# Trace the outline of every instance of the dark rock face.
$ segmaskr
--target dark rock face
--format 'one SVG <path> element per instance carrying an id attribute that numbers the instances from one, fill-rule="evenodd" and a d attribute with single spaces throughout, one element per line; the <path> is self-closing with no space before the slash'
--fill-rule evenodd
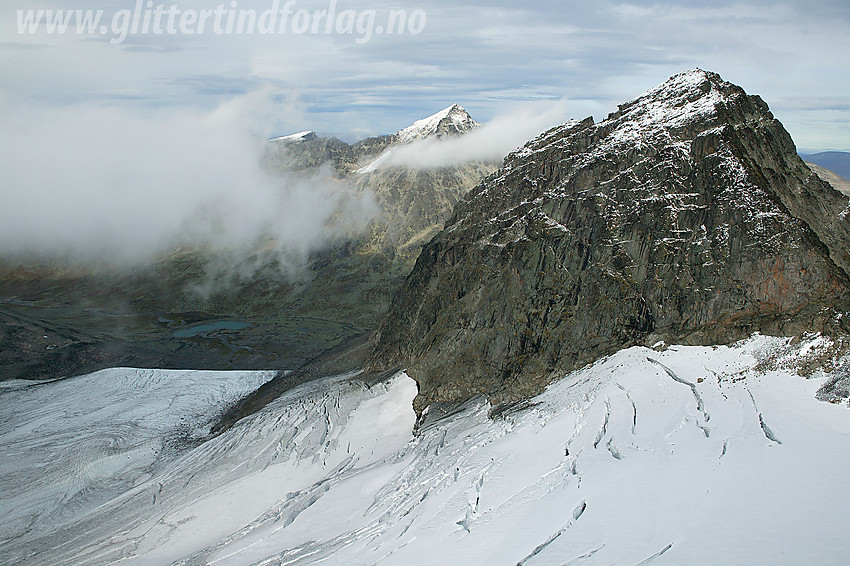
<path id="1" fill-rule="evenodd" d="M 762 100 L 708 72 L 697 70 L 675 76 L 596 124 L 590 118 L 551 129 L 507 157 L 502 167 L 460 201 L 445 229 L 427 244 L 375 337 L 375 347 L 366 364 L 371 371 L 403 365 L 419 384 L 418 411 L 433 402 L 453 401 L 484 393 L 494 402 L 511 401 L 537 393 L 554 377 L 624 347 L 664 340 L 692 344 L 728 343 L 756 331 L 784 334 L 841 328 L 850 298 L 850 223 L 847 199 L 813 174 L 796 154 L 792 140 Z"/>

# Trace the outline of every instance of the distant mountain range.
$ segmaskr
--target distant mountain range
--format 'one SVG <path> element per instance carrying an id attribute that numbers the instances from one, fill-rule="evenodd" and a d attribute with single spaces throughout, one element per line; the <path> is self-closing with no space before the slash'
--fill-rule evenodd
<path id="1" fill-rule="evenodd" d="M 829 170 L 837 174 L 846 180 L 850 180 L 850 153 L 838 151 L 831 151 L 812 154 L 800 154 L 805 161 L 819 166 Z"/>

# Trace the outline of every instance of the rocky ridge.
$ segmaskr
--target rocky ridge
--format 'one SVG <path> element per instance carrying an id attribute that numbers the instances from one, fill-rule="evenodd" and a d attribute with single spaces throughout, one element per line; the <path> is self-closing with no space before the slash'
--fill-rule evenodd
<path id="1" fill-rule="evenodd" d="M 495 403 L 513 401 L 539 392 L 551 379 L 627 346 L 665 341 L 689 344 L 725 344 L 756 332 L 790 335 L 809 330 L 846 332 L 850 290 L 850 223 L 847 198 L 816 176 L 800 159 L 789 135 L 760 98 L 699 68 L 676 76 L 620 108 L 598 124 L 591 118 L 554 127 L 507 157 L 502 167 L 460 201 L 445 229 L 427 244 L 376 335 L 367 370 L 404 366 L 419 384 L 418 411 L 435 402 L 452 402 L 483 393 Z"/>
<path id="2" fill-rule="evenodd" d="M 309 172 L 328 163 L 339 178 L 343 178 L 354 172 L 365 173 L 378 169 L 381 164 L 380 160 L 395 146 L 408 144 L 418 140 L 459 136 L 480 126 L 462 106 L 455 104 L 391 134 L 367 138 L 349 144 L 335 137 L 319 137 L 312 130 L 270 139 L 266 163 L 270 168 L 288 172 L 295 171 Z"/>

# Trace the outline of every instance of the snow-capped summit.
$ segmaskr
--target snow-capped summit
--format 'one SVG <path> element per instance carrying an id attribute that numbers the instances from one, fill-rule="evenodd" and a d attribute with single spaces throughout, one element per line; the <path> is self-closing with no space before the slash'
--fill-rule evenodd
<path id="1" fill-rule="evenodd" d="M 394 145 L 404 145 L 421 139 L 460 135 L 480 126 L 462 106 L 455 104 L 427 117 L 421 119 L 389 136 L 390 148 Z M 392 149 L 387 150 L 363 167 L 357 169 L 356 173 L 363 174 L 371 172 L 388 165 L 391 159 Z"/>
<path id="2" fill-rule="evenodd" d="M 298 142 L 309 141 L 317 139 L 318 135 L 313 131 L 301 131 L 303 132 L 294 133 L 289 135 L 273 138 L 268 141 Z"/>
<path id="3" fill-rule="evenodd" d="M 637 98 L 618 106 L 618 111 L 609 115 L 606 121 L 616 127 L 612 137 L 616 144 L 631 144 L 639 141 L 643 138 L 660 135 L 664 132 L 680 130 L 694 124 L 703 129 L 709 129 L 724 123 L 724 116 L 718 115 L 721 108 L 735 105 L 748 98 L 747 94 L 738 86 L 723 80 L 718 74 L 697 68 L 676 75 Z"/>
<path id="4" fill-rule="evenodd" d="M 622 104 L 603 121 L 594 126 L 603 134 L 600 143 L 595 143 L 591 151 L 586 153 L 587 157 L 613 155 L 649 144 L 689 137 L 688 130 L 707 131 L 726 124 L 730 110 L 743 105 L 747 107 L 744 112 L 759 116 L 767 116 L 767 107 L 758 97 L 749 95 L 740 87 L 724 80 L 716 73 L 696 68 L 676 75 L 638 97 Z M 549 147 L 566 132 L 572 130 L 580 122 L 572 121 L 545 132 L 518 150 L 517 154 L 528 155 Z"/>
<path id="5" fill-rule="evenodd" d="M 465 133 L 481 125 L 475 121 L 465 109 L 457 103 L 430 116 L 417 121 L 410 126 L 398 131 L 394 134 L 396 143 L 408 143 L 416 139 L 428 137 L 441 137 L 445 135 L 453 135 Z"/>

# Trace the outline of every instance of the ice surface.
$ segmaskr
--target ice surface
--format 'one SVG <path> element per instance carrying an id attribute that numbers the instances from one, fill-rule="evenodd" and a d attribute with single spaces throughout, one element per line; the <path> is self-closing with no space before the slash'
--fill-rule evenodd
<path id="1" fill-rule="evenodd" d="M 662 352 L 632 347 L 564 378 L 525 406 L 491 420 L 486 402 L 473 400 L 456 413 L 413 434 L 415 383 L 403 373 L 378 385 L 361 382 L 355 374 L 311 383 L 292 391 L 226 433 L 186 453 L 145 481 L 62 529 L 26 540 L 8 540 L 0 546 L 0 561 L 18 564 L 257 564 L 421 565 L 706 564 L 845 564 L 850 495 L 845 488 L 850 462 L 850 410 L 845 406 L 818 402 L 813 396 L 829 375 L 805 379 L 784 368 L 824 347 L 822 336 L 794 345 L 783 339 L 757 336 L 734 347 L 669 347 Z M 26 492 L 19 501 L 43 502 L 35 492 Z"/>
<path id="2" fill-rule="evenodd" d="M 154 370 L 119 368 L 100 371 L 86 376 L 49 382 L 13 381 L 0 390 L 0 514 L 0 563 L 4 545 L 9 539 L 26 540 L 73 522 L 99 506 L 149 478 L 180 447 L 195 442 L 208 434 L 210 424 L 220 411 L 272 377 L 274 372 L 233 372 Z"/>

